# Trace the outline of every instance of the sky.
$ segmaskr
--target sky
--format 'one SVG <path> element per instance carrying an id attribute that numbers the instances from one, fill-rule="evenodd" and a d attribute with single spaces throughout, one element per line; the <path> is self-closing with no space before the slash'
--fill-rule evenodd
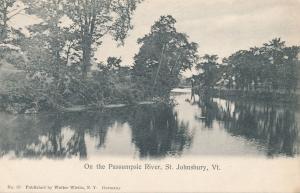
<path id="1" fill-rule="evenodd" d="M 138 53 L 139 47 L 136 42 L 138 38 L 142 37 L 150 31 L 151 25 L 158 20 L 160 16 L 170 14 L 177 20 L 176 27 L 179 32 L 185 33 L 190 37 L 189 40 L 199 44 L 199 55 L 210 54 L 216 54 L 221 57 L 226 57 L 238 50 L 243 49 L 247 49 L 253 46 L 259 46 L 268 41 L 276 37 L 280 37 L 286 41 L 287 45 L 300 45 L 300 0 L 147 0 L 138 6 L 133 18 L 134 29 L 129 32 L 129 37 L 126 39 L 124 47 L 117 47 L 110 37 L 106 37 L 103 42 L 103 46 L 97 51 L 97 57 L 103 59 L 109 56 L 121 56 L 125 64 L 132 64 L 134 55 Z"/>
<path id="2" fill-rule="evenodd" d="M 137 8 L 133 17 L 133 23 L 134 29 L 130 31 L 124 46 L 120 47 L 108 36 L 103 39 L 103 43 L 96 53 L 96 57 L 105 61 L 107 57 L 112 56 L 121 57 L 124 65 L 132 65 L 133 61 L 133 57 L 138 51 L 140 45 L 137 44 L 137 39 L 150 32 L 150 27 L 158 20 L 161 15 L 172 15 L 177 21 L 176 25 L 177 31 L 185 33 L 189 36 L 189 40 L 199 44 L 199 55 L 210 54 L 217 54 L 221 58 L 226 57 L 238 50 L 243 49 L 247 49 L 253 46 L 260 46 L 264 43 L 276 37 L 280 37 L 285 40 L 287 45 L 300 45 L 300 20 L 299 16 L 300 8 L 300 0 L 144 0 Z M 22 27 L 27 24 L 35 22 L 36 18 L 22 15 L 20 15 L 11 23 L 18 27 Z"/>

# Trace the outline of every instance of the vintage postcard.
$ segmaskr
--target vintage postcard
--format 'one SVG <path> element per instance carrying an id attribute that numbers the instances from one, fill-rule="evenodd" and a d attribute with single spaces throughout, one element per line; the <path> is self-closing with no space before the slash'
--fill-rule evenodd
<path id="1" fill-rule="evenodd" d="M 0 0 L 0 193 L 84 193 L 208 193 L 212 192 L 295 193 L 300 191 L 300 0 L 53 0 Z"/>

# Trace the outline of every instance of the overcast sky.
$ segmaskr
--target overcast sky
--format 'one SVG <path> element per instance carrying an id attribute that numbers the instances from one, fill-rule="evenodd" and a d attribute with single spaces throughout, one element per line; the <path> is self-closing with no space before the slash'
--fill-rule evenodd
<path id="1" fill-rule="evenodd" d="M 138 6 L 133 19 L 134 29 L 129 32 L 129 37 L 126 39 L 124 47 L 117 47 L 110 37 L 105 38 L 103 44 L 99 49 L 97 53 L 97 57 L 104 61 L 109 56 L 121 56 L 123 60 L 123 64 L 132 64 L 134 55 L 138 52 L 139 46 L 136 42 L 138 38 L 143 36 L 150 31 L 150 27 L 160 16 L 169 14 L 173 16 L 177 21 L 176 27 L 178 31 L 186 33 L 190 38 L 190 40 L 199 44 L 199 54 L 217 54 L 221 57 L 225 57 L 240 49 L 246 49 L 252 46 L 259 46 L 275 37 L 280 37 L 287 42 L 288 45 L 300 45 L 300 20 L 299 16 L 300 10 L 300 0 L 146 0 Z M 26 16 L 18 16 L 14 23 L 17 26 L 22 26 L 35 20 Z"/>
<path id="2" fill-rule="evenodd" d="M 103 45 L 97 53 L 97 56 L 103 59 L 109 56 L 121 56 L 124 62 L 131 65 L 134 54 L 138 52 L 139 47 L 135 41 L 150 31 L 150 27 L 160 16 L 169 14 L 173 16 L 177 21 L 176 27 L 178 31 L 186 33 L 190 38 L 190 40 L 199 44 L 199 54 L 216 54 L 225 57 L 240 49 L 246 49 L 255 45 L 259 46 L 275 37 L 281 37 L 286 41 L 288 45 L 300 45 L 300 20 L 299 16 L 300 10 L 300 0 L 147 0 L 138 6 L 133 19 L 134 28 L 130 33 L 125 43 L 124 47 L 117 48 L 110 38 L 106 38 Z"/>

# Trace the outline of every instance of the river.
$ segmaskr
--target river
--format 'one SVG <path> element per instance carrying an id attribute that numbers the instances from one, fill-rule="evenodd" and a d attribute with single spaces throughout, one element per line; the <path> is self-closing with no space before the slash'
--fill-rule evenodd
<path id="1" fill-rule="evenodd" d="M 171 96 L 174 102 L 174 106 L 148 104 L 135 106 L 109 109 L 97 112 L 59 113 L 44 113 L 32 115 L 12 115 L 0 112 L 0 157 L 12 159 L 19 158 L 32 158 L 65 159 L 72 158 L 85 159 L 103 157 L 116 157 L 120 156 L 138 159 L 162 159 L 170 157 L 205 156 L 244 156 L 274 158 L 279 157 L 299 157 L 300 151 L 300 109 L 294 105 L 258 103 L 247 101 L 232 101 L 216 98 L 204 101 L 190 100 L 190 90 L 174 89 Z"/>

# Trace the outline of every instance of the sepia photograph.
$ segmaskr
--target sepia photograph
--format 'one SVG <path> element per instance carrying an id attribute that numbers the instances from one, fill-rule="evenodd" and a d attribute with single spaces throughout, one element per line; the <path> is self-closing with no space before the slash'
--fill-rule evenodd
<path id="1" fill-rule="evenodd" d="M 300 192 L 300 34 L 300 0 L 81 0 L 0 0 L 0 192 L 125 192 Z"/>

